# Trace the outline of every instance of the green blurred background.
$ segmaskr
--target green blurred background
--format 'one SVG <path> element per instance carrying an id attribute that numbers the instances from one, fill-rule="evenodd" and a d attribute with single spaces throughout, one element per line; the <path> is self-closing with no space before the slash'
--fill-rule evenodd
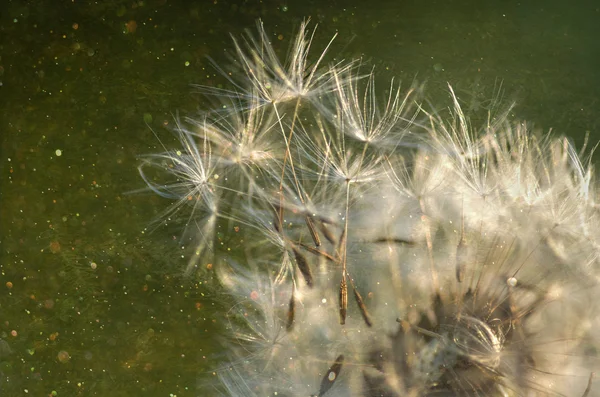
<path id="1" fill-rule="evenodd" d="M 232 48 L 229 32 L 239 37 L 246 27 L 255 30 L 255 20 L 262 17 L 277 49 L 284 55 L 294 32 L 304 16 L 319 25 L 313 46 L 318 52 L 335 32 L 339 32 L 330 56 L 338 58 L 364 58 L 384 79 L 394 76 L 409 84 L 415 79 L 425 83 L 432 103 L 449 103 L 446 82 L 451 82 L 467 110 L 485 113 L 496 96 L 519 103 L 513 116 L 530 121 L 542 130 L 568 135 L 581 147 L 587 133 L 594 144 L 600 138 L 600 6 L 596 1 L 471 1 L 467 0 L 301 1 L 206 1 L 130 0 L 95 1 L 60 0 L 2 1 L 0 14 L 0 396 L 136 396 L 210 396 L 216 393 L 209 383 L 223 353 L 217 338 L 226 325 L 225 311 L 230 303 L 213 284 L 210 263 L 192 280 L 179 277 L 190 253 L 183 229 L 185 218 L 157 228 L 152 224 L 171 202 L 146 191 L 136 169 L 141 155 L 164 151 L 158 138 L 170 149 L 178 146 L 170 131 L 175 114 L 191 115 L 208 102 L 193 91 L 192 84 L 217 85 L 225 83 L 206 57 L 214 59 L 226 72 Z M 238 242 L 224 234 L 220 242 L 235 249 Z"/>

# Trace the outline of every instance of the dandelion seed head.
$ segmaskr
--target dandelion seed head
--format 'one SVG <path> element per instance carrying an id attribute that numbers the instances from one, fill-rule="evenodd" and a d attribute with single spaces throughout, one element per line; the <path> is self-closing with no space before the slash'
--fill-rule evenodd
<path id="1" fill-rule="evenodd" d="M 140 171 L 151 190 L 176 202 L 166 214 L 173 215 L 186 204 L 194 209 L 188 223 L 195 224 L 201 237 L 194 251 L 218 257 L 214 269 L 223 293 L 234 302 L 226 314 L 227 330 L 223 337 L 229 360 L 217 372 L 220 392 L 230 396 L 517 396 L 572 395 L 588 397 L 597 390 L 589 375 L 598 369 L 600 266 L 600 215 L 593 166 L 566 138 L 534 133 L 528 124 L 510 121 L 511 106 L 499 113 L 491 102 L 489 119 L 478 128 L 463 111 L 460 97 L 450 88 L 451 106 L 445 111 L 427 110 L 418 102 L 418 88 L 401 91 L 393 80 L 383 101 L 377 98 L 373 72 L 362 77 L 354 61 L 324 67 L 325 52 L 308 57 L 315 33 L 303 23 L 293 40 L 287 60 L 280 61 L 260 21 L 257 34 L 233 39 L 239 73 L 229 78 L 236 91 L 203 88 L 204 92 L 232 103 L 219 111 L 204 113 L 178 129 L 181 148 L 148 157 Z M 219 226 L 241 240 L 237 251 L 226 244 L 227 233 L 215 233 Z"/>

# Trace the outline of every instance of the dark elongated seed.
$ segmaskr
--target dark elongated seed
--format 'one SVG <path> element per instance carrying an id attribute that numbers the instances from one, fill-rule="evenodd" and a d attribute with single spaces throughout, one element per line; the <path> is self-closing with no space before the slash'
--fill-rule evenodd
<path id="1" fill-rule="evenodd" d="M 362 316 L 367 326 L 371 327 L 372 326 L 372 322 L 369 315 L 363 300 L 360 294 L 354 285 L 353 286 L 353 290 L 355 299 L 359 307 Z"/>
<path id="2" fill-rule="evenodd" d="M 277 205 L 273 205 L 274 215 L 274 227 L 277 232 L 280 233 L 282 232 L 281 228 L 282 224 L 282 214 L 281 207 Z"/>
<path id="3" fill-rule="evenodd" d="M 582 397 L 588 397 L 589 393 L 590 393 L 594 376 L 594 375 L 593 371 L 590 375 L 587 386 Z"/>
<path id="4" fill-rule="evenodd" d="M 292 294 L 289 301 L 287 317 L 286 328 L 287 331 L 291 331 L 293 327 L 295 315 L 295 300 L 294 291 L 292 288 Z"/>
<path id="5" fill-rule="evenodd" d="M 373 240 L 374 243 L 391 243 L 395 244 L 408 245 L 412 246 L 416 244 L 412 241 L 396 237 L 381 237 Z"/>
<path id="6" fill-rule="evenodd" d="M 310 233 L 314 243 L 317 248 L 321 245 L 321 241 L 316 229 L 313 221 L 310 215 L 306 215 L 305 217 L 305 221 Z"/>
<path id="7" fill-rule="evenodd" d="M 322 380 L 319 391 L 318 397 L 322 397 L 330 390 L 334 383 L 338 378 L 342 368 L 344 360 L 344 355 L 342 354 L 337 357 L 335 361 L 328 370 Z"/>
<path id="8" fill-rule="evenodd" d="M 322 251 L 303 243 L 299 242 L 297 244 L 301 247 L 313 254 L 324 257 L 325 258 L 330 261 L 334 262 L 338 262 L 338 260 L 331 255 L 326 252 Z"/>
<path id="9" fill-rule="evenodd" d="M 337 241 L 335 237 L 324 222 L 319 222 L 319 228 L 321 232 L 329 242 L 333 245 L 334 245 L 338 242 Z"/>
<path id="10" fill-rule="evenodd" d="M 292 250 L 294 254 L 297 265 L 305 280 L 308 286 L 312 288 L 313 286 L 313 277 L 310 268 L 309 264 L 304 256 L 299 250 L 294 247 Z"/>
<path id="11" fill-rule="evenodd" d="M 345 323 L 347 312 L 348 299 L 347 292 L 348 294 L 347 287 L 346 277 L 345 273 L 340 284 L 339 296 L 340 318 L 340 325 L 344 325 Z"/>

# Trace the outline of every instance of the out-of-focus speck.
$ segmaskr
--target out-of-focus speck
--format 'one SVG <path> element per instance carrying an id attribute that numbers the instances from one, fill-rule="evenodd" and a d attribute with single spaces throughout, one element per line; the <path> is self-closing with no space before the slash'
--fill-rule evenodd
<path id="1" fill-rule="evenodd" d="M 57 241 L 53 241 L 52 243 L 51 241 L 49 248 L 51 253 L 55 254 L 61 251 L 61 247 L 59 242 Z"/>
<path id="2" fill-rule="evenodd" d="M 131 20 L 124 24 L 124 33 L 127 34 L 135 33 L 137 29 L 137 22 L 133 20 Z"/>
<path id="3" fill-rule="evenodd" d="M 71 358 L 68 352 L 63 350 L 59 352 L 57 356 L 58 361 L 62 363 L 66 363 L 70 361 Z"/>
<path id="4" fill-rule="evenodd" d="M 12 351 L 9 344 L 4 340 L 0 338 L 0 360 L 8 356 L 12 353 Z"/>
<path id="5" fill-rule="evenodd" d="M 56 156 L 59 157 L 62 155 L 62 150 L 58 149 L 55 151 Z"/>
<path id="6" fill-rule="evenodd" d="M 117 9 L 116 14 L 119 17 L 124 16 L 127 10 L 125 6 L 123 5 L 122 5 Z"/>

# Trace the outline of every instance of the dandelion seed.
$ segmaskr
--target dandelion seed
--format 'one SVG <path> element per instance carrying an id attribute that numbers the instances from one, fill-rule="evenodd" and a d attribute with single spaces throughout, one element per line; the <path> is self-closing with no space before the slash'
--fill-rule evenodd
<path id="1" fill-rule="evenodd" d="M 394 81 L 390 81 L 389 95 L 385 104 L 381 109 L 377 102 L 377 94 L 375 90 L 375 76 L 372 70 L 364 80 L 361 75 L 351 79 L 349 84 L 347 77 L 338 73 L 334 68 L 332 72 L 336 85 L 337 98 L 336 103 L 336 114 L 333 120 L 336 129 L 361 142 L 368 144 L 383 145 L 387 142 L 395 148 L 401 142 L 406 132 L 419 113 L 416 100 L 415 88 L 409 89 L 406 93 L 402 94 L 400 87 L 395 87 Z M 359 85 L 366 81 L 362 90 Z"/>
<path id="2" fill-rule="evenodd" d="M 337 244 L 337 241 L 334 236 L 331 232 L 329 228 L 330 227 L 327 227 L 326 223 L 322 221 L 320 221 L 318 225 L 319 225 L 319 229 L 321 232 L 329 242 L 330 244 L 335 245 Z"/>
<path id="3" fill-rule="evenodd" d="M 289 332 L 292 329 L 294 321 L 295 313 L 295 301 L 294 292 L 292 288 L 292 295 L 291 295 L 288 307 L 288 311 L 286 328 Z"/>
<path id="4" fill-rule="evenodd" d="M 348 303 L 348 299 L 347 294 L 348 294 L 347 287 L 346 276 L 344 272 L 340 283 L 339 292 L 339 307 L 340 325 L 344 325 L 346 321 Z"/>
<path id="5" fill-rule="evenodd" d="M 298 268 L 304 277 L 306 283 L 309 287 L 313 287 L 313 278 L 311 270 L 306 258 L 302 254 L 298 249 L 292 248 L 296 262 Z"/>
<path id="6" fill-rule="evenodd" d="M 218 154 L 224 162 L 234 164 L 247 164 L 258 165 L 272 159 L 277 156 L 278 148 L 277 141 L 273 139 L 276 132 L 272 132 L 278 121 L 271 116 L 274 116 L 263 109 L 253 108 L 247 111 L 243 111 L 240 102 L 232 102 L 226 113 L 209 113 L 203 118 L 201 123 L 190 120 L 197 125 L 198 130 L 196 134 L 213 143 L 213 153 Z"/>
<path id="7" fill-rule="evenodd" d="M 326 259 L 331 262 L 337 263 L 338 261 L 337 259 L 330 254 L 307 245 L 300 242 L 298 242 L 298 245 L 308 251 L 320 257 L 322 257 Z"/>
<path id="8" fill-rule="evenodd" d="M 592 372 L 590 375 L 588 382 L 588 384 L 586 388 L 582 397 L 587 397 L 589 394 L 591 390 L 592 382 L 594 377 L 594 373 Z"/>
<path id="9" fill-rule="evenodd" d="M 329 369 L 326 375 L 323 379 L 319 391 L 319 397 L 324 396 L 327 391 L 332 387 L 340 372 L 342 368 L 344 361 L 344 355 L 339 355 L 332 366 Z"/>
<path id="10" fill-rule="evenodd" d="M 215 170 L 215 166 L 212 159 L 211 147 L 204 142 L 202 146 L 198 147 L 195 137 L 187 132 L 179 120 L 176 121 L 176 133 L 183 150 L 166 150 L 160 154 L 146 156 L 139 168 L 140 174 L 151 190 L 161 196 L 176 201 L 158 218 L 158 222 L 168 219 L 172 219 L 178 212 L 191 203 L 192 209 L 185 222 L 189 233 L 192 226 L 197 226 L 193 233 L 197 242 L 194 256 L 190 260 L 186 270 L 187 275 L 192 271 L 202 259 L 207 259 L 213 252 L 213 239 L 216 222 L 219 213 L 218 209 L 220 196 L 219 187 L 213 183 L 211 179 Z"/>
<path id="11" fill-rule="evenodd" d="M 309 215 L 305 216 L 305 221 L 310 233 L 316 247 L 319 247 L 321 244 L 320 238 L 316 230 L 314 223 Z"/>
<path id="12" fill-rule="evenodd" d="M 222 74 L 229 79 L 237 91 L 232 91 L 203 86 L 199 86 L 200 91 L 209 94 L 220 96 L 231 96 L 236 98 L 242 95 L 247 98 L 252 105 L 280 104 L 301 98 L 313 99 L 334 90 L 336 86 L 331 69 L 322 67 L 322 62 L 336 36 L 334 35 L 314 63 L 310 62 L 308 58 L 316 28 L 311 33 L 308 29 L 309 20 L 303 21 L 295 37 L 286 61 L 281 62 L 261 21 L 257 21 L 258 39 L 249 30 L 242 40 L 232 37 L 237 57 L 236 62 L 241 68 L 241 76 L 233 78 L 223 71 Z M 343 75 L 354 66 L 354 62 L 345 63 L 341 61 L 336 66 L 339 75 Z"/>
<path id="13" fill-rule="evenodd" d="M 355 299 L 360 310 L 360 312 L 364 320 L 365 324 L 369 327 L 371 327 L 373 323 L 372 322 L 370 318 L 370 316 L 365 305 L 362 297 L 353 282 L 352 285 Z"/>

